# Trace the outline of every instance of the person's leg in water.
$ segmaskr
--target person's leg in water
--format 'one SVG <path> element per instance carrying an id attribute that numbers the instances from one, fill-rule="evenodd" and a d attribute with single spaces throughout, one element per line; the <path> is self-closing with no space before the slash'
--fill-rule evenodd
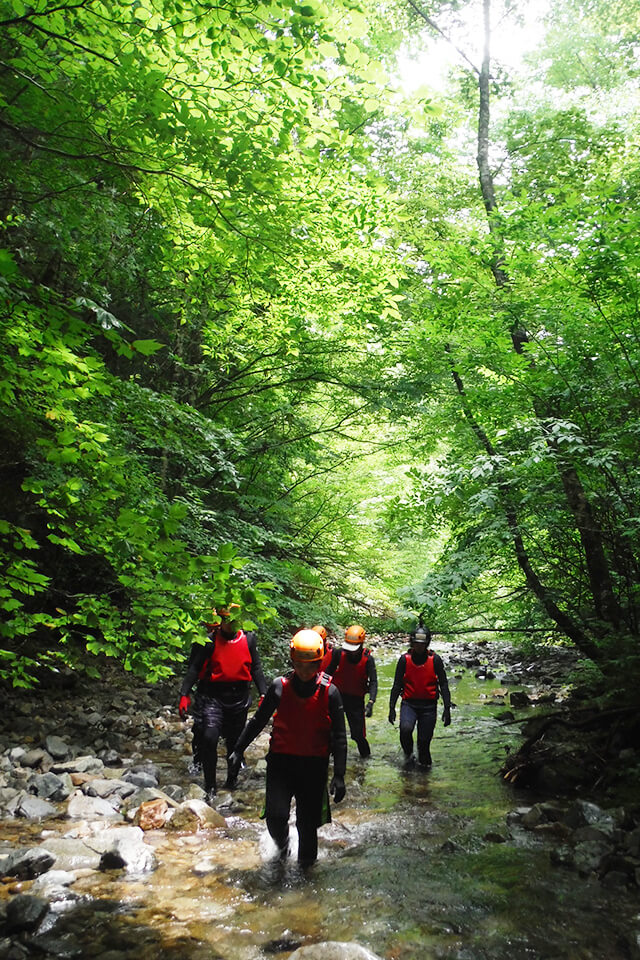
<path id="1" fill-rule="evenodd" d="M 432 766 L 432 760 L 430 750 L 430 746 L 433 736 L 436 723 L 437 708 L 435 701 L 432 707 L 431 705 L 420 708 L 418 712 L 417 733 L 418 762 L 421 767 L 426 768 Z"/>
<path id="2" fill-rule="evenodd" d="M 404 699 L 401 704 L 399 730 L 400 742 L 405 755 L 405 767 L 410 768 L 414 765 L 415 761 L 413 754 L 413 732 L 418 718 L 414 708 Z"/>
<path id="3" fill-rule="evenodd" d="M 222 733 L 225 739 L 227 762 L 227 777 L 224 786 L 228 789 L 232 789 L 236 786 L 237 780 L 237 775 L 231 776 L 229 772 L 229 759 L 235 747 L 235 745 L 245 725 L 248 713 L 248 702 L 243 704 L 230 706 L 225 711 L 224 721 Z"/>
<path id="4" fill-rule="evenodd" d="M 370 745 L 366 737 L 366 725 L 364 711 L 364 698 L 350 695 L 344 694 L 342 698 L 346 717 L 348 722 L 350 738 L 356 742 L 360 757 L 365 758 L 369 757 L 371 753 Z"/>
<path id="5" fill-rule="evenodd" d="M 217 790 L 217 781 L 216 777 L 217 765 L 217 747 L 223 724 L 223 708 L 218 700 L 211 698 L 206 698 L 203 703 L 203 724 L 201 740 L 201 755 L 204 777 L 204 786 L 208 801 L 212 800 Z"/>
<path id="6" fill-rule="evenodd" d="M 308 868 L 316 862 L 318 847 L 317 831 L 322 822 L 322 809 L 325 796 L 328 772 L 328 762 L 323 758 L 315 757 L 297 759 L 298 772 L 296 778 L 296 823 L 299 841 L 298 852 L 298 862 L 302 868 Z"/>
<path id="7" fill-rule="evenodd" d="M 290 758 L 285 754 L 269 754 L 267 759 L 265 814 L 267 829 L 278 849 L 278 858 L 284 860 L 288 856 L 289 848 L 289 817 L 291 802 L 293 795 L 292 771 L 290 767 Z"/>
<path id="8" fill-rule="evenodd" d="M 189 767 L 189 772 L 191 776 L 195 776 L 203 770 L 202 758 L 203 750 L 202 741 L 204 726 L 202 707 L 203 709 L 202 699 L 197 693 L 194 702 L 192 716 L 193 716 L 192 737 L 192 758 Z"/>

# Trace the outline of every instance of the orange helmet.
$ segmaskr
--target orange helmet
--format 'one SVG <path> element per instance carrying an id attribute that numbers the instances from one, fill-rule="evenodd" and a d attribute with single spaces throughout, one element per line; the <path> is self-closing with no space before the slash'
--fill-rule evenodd
<path id="1" fill-rule="evenodd" d="M 317 625 L 310 628 L 318 633 L 321 637 L 324 642 L 327 638 L 327 631 L 325 627 L 321 625 Z"/>
<path id="2" fill-rule="evenodd" d="M 353 652 L 357 651 L 364 641 L 366 636 L 366 631 L 360 624 L 355 624 L 348 627 L 345 632 L 345 639 L 343 643 L 343 649 Z"/>
<path id="3" fill-rule="evenodd" d="M 233 619 L 239 616 L 240 609 L 240 605 L 236 603 L 231 603 L 227 605 L 214 610 L 214 614 L 222 619 Z"/>
<path id="4" fill-rule="evenodd" d="M 310 629 L 302 629 L 293 636 L 290 642 L 290 649 L 291 659 L 299 661 L 318 661 L 322 659 L 324 651 L 323 643 L 322 639 L 316 630 Z"/>

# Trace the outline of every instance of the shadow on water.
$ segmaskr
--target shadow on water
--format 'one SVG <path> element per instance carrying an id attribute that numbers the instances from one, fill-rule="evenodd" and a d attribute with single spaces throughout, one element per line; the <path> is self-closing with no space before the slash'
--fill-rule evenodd
<path id="1" fill-rule="evenodd" d="M 549 864 L 550 841 L 509 831 L 505 814 L 532 799 L 504 784 L 497 772 L 506 751 L 516 745 L 518 730 L 500 725 L 486 687 L 465 671 L 450 679 L 456 708 L 451 728 L 436 727 L 431 772 L 402 771 L 397 725 L 389 725 L 386 718 L 391 678 L 399 651 L 378 653 L 380 692 L 373 719 L 367 722 L 373 757 L 362 762 L 350 747 L 346 799 L 333 809 L 333 822 L 320 829 L 319 862 L 304 874 L 292 858 L 284 864 L 272 861 L 273 847 L 259 816 L 263 798 L 263 782 L 252 770 L 266 749 L 263 737 L 247 753 L 249 767 L 235 795 L 227 830 L 175 836 L 166 831 L 145 837 L 156 846 L 160 867 L 152 874 L 135 880 L 113 870 L 102 877 L 97 890 L 95 876 L 79 879 L 72 889 L 86 899 L 60 914 L 48 935 L 61 941 L 59 956 L 75 956 L 62 950 L 63 943 L 79 945 L 84 956 L 145 957 L 240 960 L 289 955 L 299 945 L 328 940 L 356 941 L 388 960 L 626 960 L 637 955 L 638 904 L 630 890 L 607 891 L 598 881 L 580 878 Z"/>

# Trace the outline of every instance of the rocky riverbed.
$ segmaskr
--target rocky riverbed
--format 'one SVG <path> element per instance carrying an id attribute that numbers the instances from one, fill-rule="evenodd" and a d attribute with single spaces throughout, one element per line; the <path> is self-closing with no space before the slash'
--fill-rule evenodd
<path id="1" fill-rule="evenodd" d="M 5 690 L 0 735 L 0 959 L 23 960 L 31 956 L 80 956 L 83 952 L 72 931 L 60 937 L 58 919 L 81 907 L 92 895 L 92 885 L 117 876 L 140 877 L 157 871 L 167 848 L 163 840 L 171 832 L 184 839 L 208 837 L 206 855 L 196 856 L 192 870 L 203 874 L 231 869 L 234 852 L 255 827 L 243 821 L 242 792 L 218 796 L 215 810 L 206 804 L 199 778 L 190 769 L 190 728 L 179 720 L 176 708 L 178 683 L 151 686 L 135 680 L 110 663 L 104 663 L 101 680 L 88 680 L 66 673 L 51 676 L 35 691 Z M 509 779 L 515 769 L 528 777 L 529 803 L 517 798 L 502 827 L 484 838 L 489 843 L 520 843 L 523 832 L 548 844 L 550 864 L 588 881 L 627 891 L 640 885 L 640 811 L 622 790 L 616 793 L 616 778 L 600 774 L 595 781 L 592 765 L 581 760 L 590 751 L 584 725 L 575 732 L 565 725 L 564 736 L 537 766 L 510 750 L 496 776 Z M 484 691 L 479 694 L 507 730 L 521 721 L 525 730 L 553 713 L 565 719 L 570 700 L 566 680 L 576 658 L 566 647 L 547 650 L 543 656 L 527 657 L 507 646 L 458 643 L 441 650 L 447 664 L 454 700 L 456 679 L 472 673 Z M 628 771 L 638 764 L 637 750 L 622 736 L 610 746 L 613 758 Z M 141 955 L 139 942 L 99 945 L 95 952 L 109 960 Z M 247 774 L 259 789 L 265 765 L 258 759 Z M 262 756 L 267 745 L 265 733 L 254 749 Z M 390 647 L 394 638 L 379 638 L 378 648 Z"/>

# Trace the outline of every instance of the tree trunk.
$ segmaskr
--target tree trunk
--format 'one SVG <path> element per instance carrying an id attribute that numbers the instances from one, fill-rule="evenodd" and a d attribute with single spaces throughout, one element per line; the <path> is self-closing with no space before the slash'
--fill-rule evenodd
<path id="1" fill-rule="evenodd" d="M 618 628 L 622 618 L 614 590 L 604 546 L 604 537 L 574 465 L 564 462 L 553 439 L 548 437 L 547 444 L 554 454 L 566 499 L 578 531 L 583 548 L 596 617 Z M 479 101 L 477 147 L 477 161 L 481 191 L 495 250 L 490 266 L 497 288 L 508 285 L 508 277 L 503 268 L 503 245 L 501 233 L 496 223 L 497 204 L 489 156 L 490 94 L 490 41 L 491 33 L 490 16 L 491 0 L 483 0 L 484 28 L 484 43 L 482 65 L 478 75 Z M 516 323 L 510 331 L 513 348 L 519 354 L 523 354 L 528 338 L 525 328 Z M 544 411 L 534 401 L 534 412 L 541 421 L 557 416 L 557 411 L 549 409 Z"/>

